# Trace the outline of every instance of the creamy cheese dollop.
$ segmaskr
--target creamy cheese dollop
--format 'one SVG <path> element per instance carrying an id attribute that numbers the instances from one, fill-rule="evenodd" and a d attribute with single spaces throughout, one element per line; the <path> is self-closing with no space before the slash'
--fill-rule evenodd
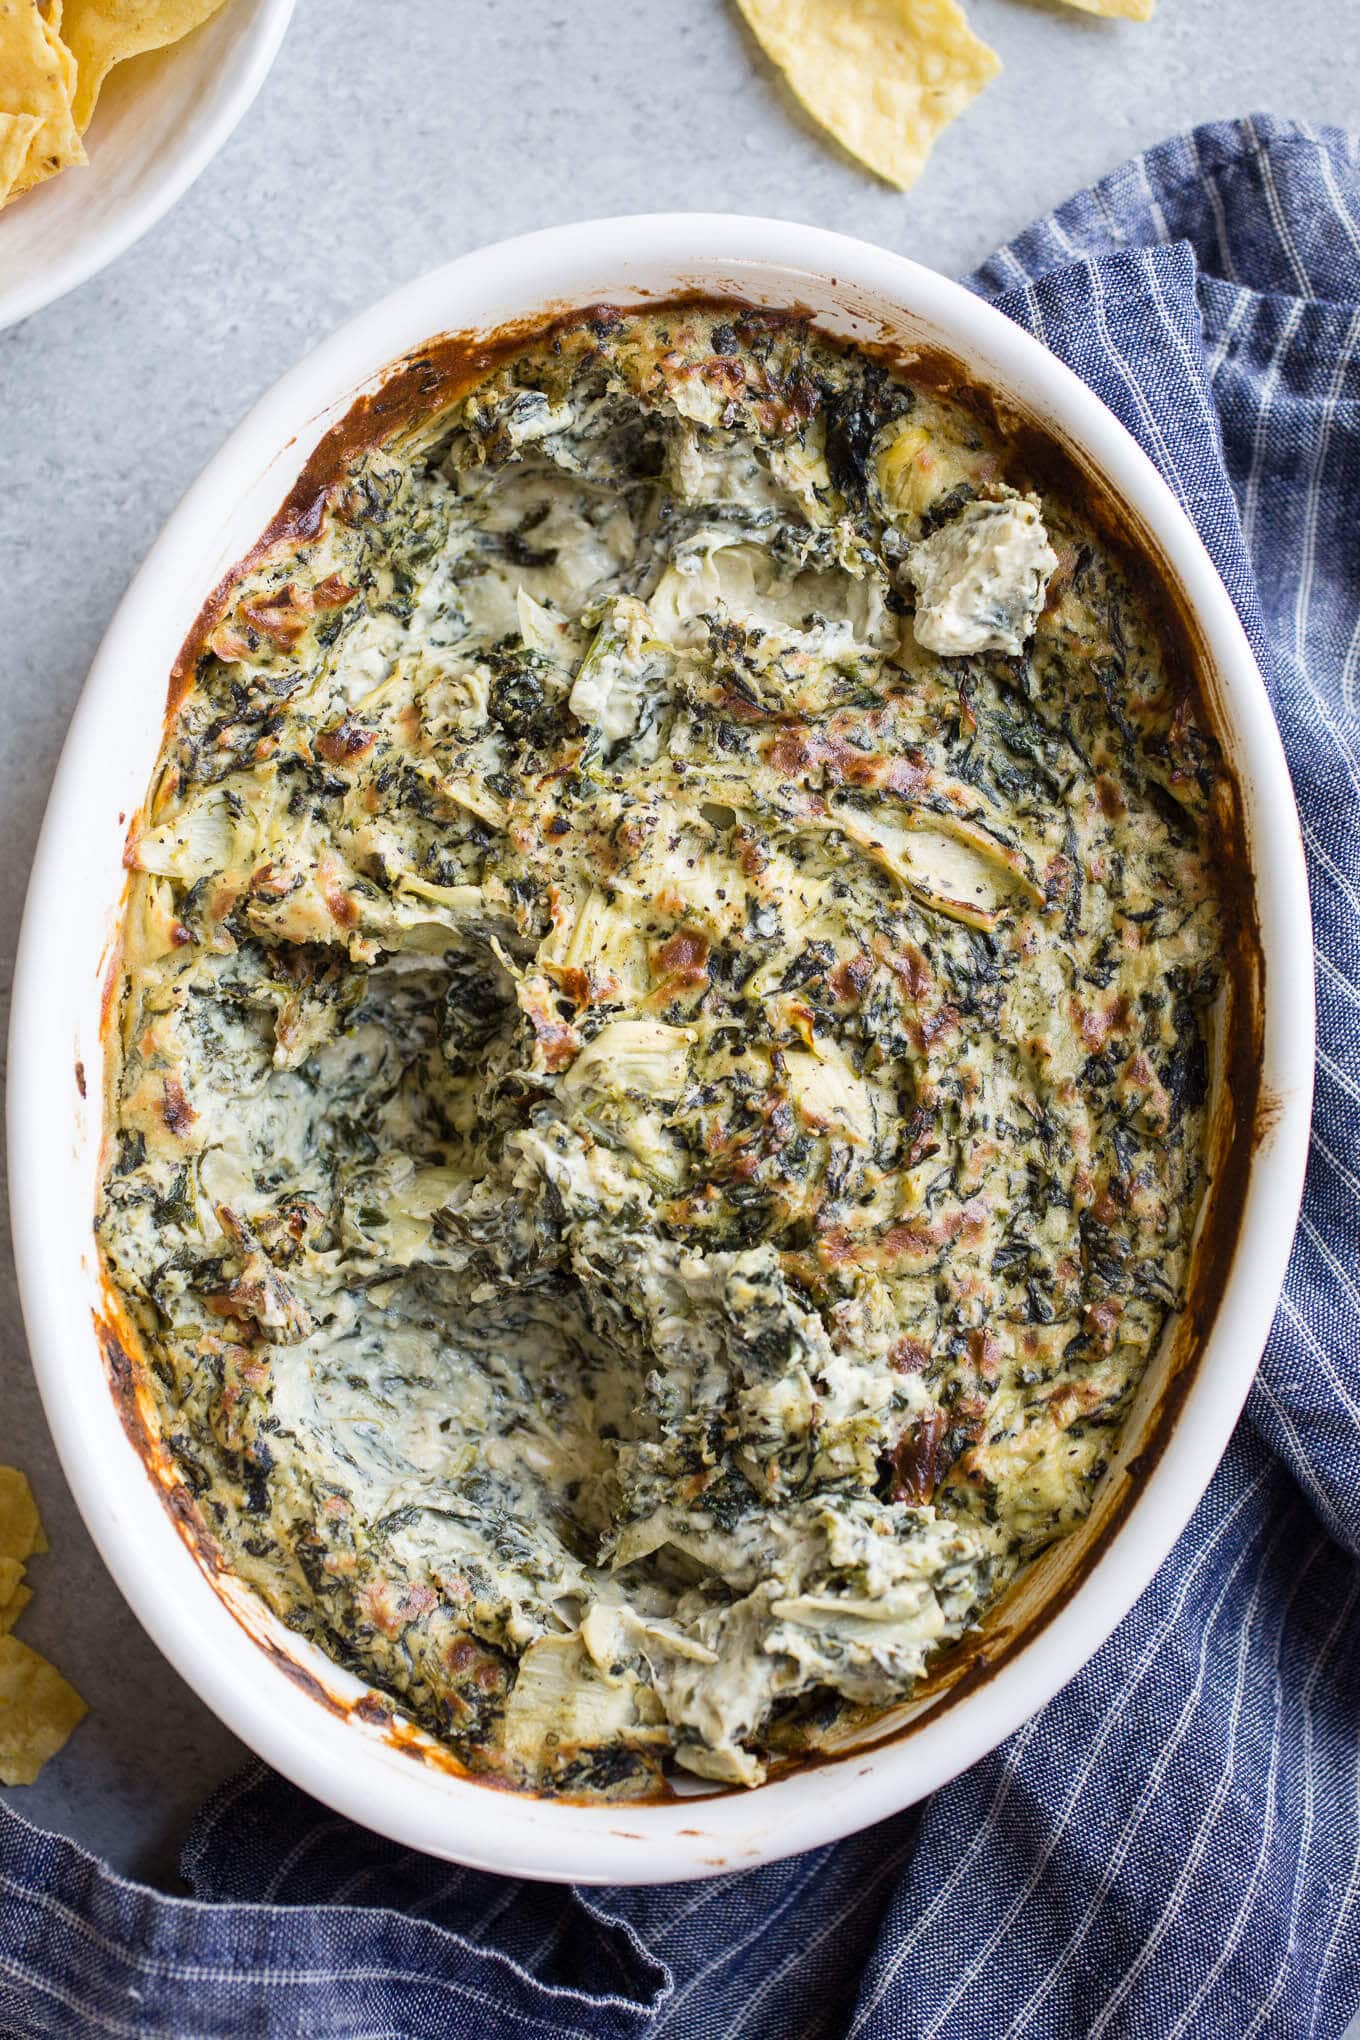
<path id="1" fill-rule="evenodd" d="M 1018 656 L 1033 633 L 1058 559 L 1048 540 L 1038 497 L 1007 490 L 999 498 L 971 500 L 947 522 L 909 550 L 903 568 L 918 597 L 913 636 L 920 645 L 943 656 L 964 656 L 992 650 Z"/>

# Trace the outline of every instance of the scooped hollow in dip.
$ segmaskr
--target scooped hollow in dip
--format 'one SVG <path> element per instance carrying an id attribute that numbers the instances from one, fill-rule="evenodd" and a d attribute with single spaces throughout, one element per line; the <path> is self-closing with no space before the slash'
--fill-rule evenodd
<path id="1" fill-rule="evenodd" d="M 559 325 L 462 390 L 348 454 L 319 502 L 242 568 L 196 639 L 145 815 L 134 834 L 99 1233 L 109 1270 L 140 1331 L 171 1448 L 225 1557 L 287 1621 L 395 1698 L 475 1770 L 543 1791 L 645 1796 L 669 1763 L 746 1784 L 847 1717 L 907 1697 L 934 1653 L 976 1623 L 1029 1559 L 1085 1517 L 1148 1359 L 1182 1293 L 1205 1176 L 1206 1029 L 1231 924 L 1221 858 L 1231 791 L 1187 674 L 1164 647 L 1149 601 L 1073 495 L 1046 485 L 972 392 L 831 343 L 795 318 L 693 304 Z"/>

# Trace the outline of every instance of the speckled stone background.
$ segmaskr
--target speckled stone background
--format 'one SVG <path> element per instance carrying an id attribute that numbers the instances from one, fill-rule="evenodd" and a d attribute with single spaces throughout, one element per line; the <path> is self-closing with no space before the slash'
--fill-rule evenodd
<path id="1" fill-rule="evenodd" d="M 110 613 L 169 510 L 224 436 L 275 378 L 337 323 L 421 270 L 491 239 L 572 218 L 671 208 L 738 210 L 810 221 L 877 240 L 948 272 L 963 272 L 1034 216 L 1143 146 L 1195 122 L 1257 110 L 1344 123 L 1360 116 L 1360 7 L 1352 0 L 1163 0 L 1151 25 L 1103 23 L 1052 0 L 970 0 L 974 26 L 1003 56 L 1005 72 L 942 141 L 922 182 L 906 197 L 882 187 L 820 137 L 777 84 L 726 0 L 301 0 L 277 64 L 244 124 L 175 211 L 109 271 L 0 339 L 0 992 L 6 1007 L 27 868 L 69 713 Z M 35 1787 L 5 1795 L 26 1817 L 73 1835 L 124 1869 L 169 1882 L 191 1810 L 245 1753 L 167 1668 L 126 1609 L 86 1537 L 55 1461 L 28 1368 L 7 1239 L 0 1251 L 0 1458 L 29 1468 L 52 1538 L 53 1554 L 36 1562 L 25 1636 L 59 1662 L 91 1702 L 90 1719 Z"/>

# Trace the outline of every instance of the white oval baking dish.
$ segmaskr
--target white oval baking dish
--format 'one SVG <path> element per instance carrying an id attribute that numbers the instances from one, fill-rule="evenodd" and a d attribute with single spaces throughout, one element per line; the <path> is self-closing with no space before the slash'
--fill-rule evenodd
<path id="1" fill-rule="evenodd" d="M 1143 453 L 1099 401 L 1037 342 L 956 284 L 868 244 L 786 222 L 679 214 L 553 228 L 472 254 L 417 280 L 343 328 L 275 386 L 213 460 L 170 519 L 112 621 L 71 725 L 36 856 L 17 964 L 10 1052 L 10 1151 L 14 1236 L 31 1353 L 60 1457 L 89 1528 L 132 1608 L 173 1665 L 230 1727 L 279 1770 L 327 1804 L 410 1846 L 494 1871 L 557 1880 L 654 1882 L 741 1868 L 840 1837 L 921 1798 L 983 1755 L 1053 1696 L 1105 1640 L 1167 1555 L 1211 1477 L 1250 1385 L 1279 1295 L 1301 1194 L 1314 1068 L 1311 951 L 1306 874 L 1290 781 L 1264 687 L 1233 606 L 1190 523 Z M 1058 441 L 1109 492 L 1156 562 L 1191 633 L 1206 690 L 1242 792 L 1261 964 L 1249 1163 L 1234 1195 L 1240 1215 L 1222 1292 L 1173 1338 L 1145 1389 L 1090 1525 L 1051 1556 L 927 1695 L 847 1753 L 782 1775 L 753 1792 L 690 1794 L 648 1805 L 577 1805 L 495 1790 L 462 1777 L 449 1757 L 276 1621 L 250 1593 L 201 1558 L 170 1468 L 135 1447 L 120 1414 L 121 1355 L 99 1328 L 108 1315 L 91 1228 L 101 1133 L 101 1007 L 124 886 L 123 845 L 161 742 L 168 674 L 202 601 L 269 522 L 319 439 L 394 361 L 440 332 L 483 332 L 569 307 L 699 292 L 805 309 L 849 339 L 942 350 Z M 1218 1122 L 1233 1110 L 1218 1068 Z"/>

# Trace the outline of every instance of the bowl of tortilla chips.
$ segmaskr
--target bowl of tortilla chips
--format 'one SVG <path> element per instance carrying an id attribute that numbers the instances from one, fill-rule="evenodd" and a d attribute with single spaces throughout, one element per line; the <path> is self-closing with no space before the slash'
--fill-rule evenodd
<path id="1" fill-rule="evenodd" d="M 0 329 L 14 323 L 76 286 L 121 254 L 175 203 L 233 130 L 263 82 L 291 16 L 294 0 L 0 0 Z"/>

